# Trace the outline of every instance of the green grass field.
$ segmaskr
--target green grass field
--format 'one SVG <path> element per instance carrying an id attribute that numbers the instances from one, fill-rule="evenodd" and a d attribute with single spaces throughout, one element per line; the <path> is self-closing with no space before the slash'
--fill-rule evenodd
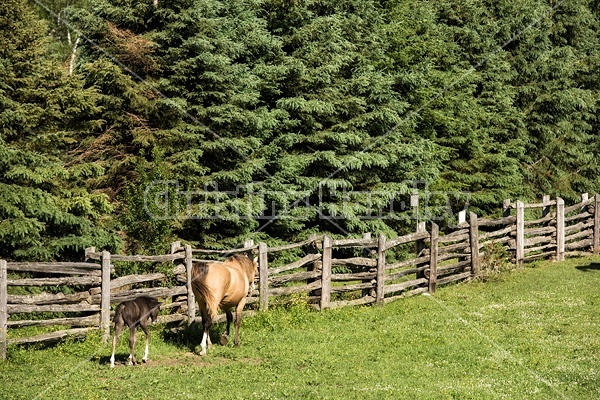
<path id="1" fill-rule="evenodd" d="M 313 313 L 300 305 L 285 309 L 271 310 L 243 321 L 240 347 L 215 345 L 205 358 L 192 352 L 200 337 L 165 332 L 155 326 L 148 364 L 125 367 L 127 332 L 121 337 L 116 369 L 109 369 L 110 346 L 101 344 L 98 336 L 45 348 L 9 348 L 9 360 L 0 363 L 0 398 L 79 399 L 298 399 L 584 399 L 596 399 L 600 393 L 600 258 L 572 259 L 560 264 L 548 262 L 527 266 L 524 271 L 511 272 L 485 283 L 469 283 L 440 288 L 434 296 L 419 296 L 394 302 L 381 307 L 360 307 Z M 140 332 L 137 354 L 141 359 L 143 336 Z"/>

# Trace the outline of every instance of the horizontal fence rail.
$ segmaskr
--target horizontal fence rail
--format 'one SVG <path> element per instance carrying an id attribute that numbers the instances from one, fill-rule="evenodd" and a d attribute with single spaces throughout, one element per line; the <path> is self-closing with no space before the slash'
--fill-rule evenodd
<path id="1" fill-rule="evenodd" d="M 417 232 L 392 238 L 381 235 L 373 237 L 367 232 L 363 237 L 338 239 L 323 235 L 313 235 L 301 242 L 270 247 L 266 244 L 247 241 L 239 248 L 227 250 L 194 249 L 179 242 L 171 243 L 169 255 L 119 255 L 91 248 L 85 249 L 85 262 L 8 262 L 0 259 L 0 360 L 6 357 L 7 345 L 58 341 L 67 336 L 84 336 L 91 329 L 101 330 L 104 341 L 109 338 L 111 305 L 145 295 L 163 299 L 159 323 L 192 323 L 196 317 L 196 305 L 191 286 L 191 268 L 196 256 L 225 257 L 243 252 L 258 259 L 259 269 L 255 281 L 255 289 L 249 293 L 247 304 L 255 310 L 266 310 L 270 305 L 303 300 L 320 310 L 355 305 L 382 304 L 404 297 L 435 290 L 439 286 L 480 276 L 483 263 L 498 252 L 508 255 L 510 261 L 521 269 L 526 261 L 549 258 L 561 261 L 566 256 L 600 253 L 600 194 L 590 197 L 584 193 L 579 203 L 566 207 L 562 198 L 544 197 L 541 203 L 503 202 L 503 218 L 489 219 L 461 212 L 457 226 L 442 233 L 437 225 L 432 223 L 427 231 L 423 222 L 418 225 Z M 160 263 L 164 266 L 158 271 L 116 276 L 114 263 Z M 31 326 L 68 328 L 32 337 L 9 337 L 8 331 Z M 44 291 L 37 294 L 12 294 L 18 287 L 58 287 L 69 288 L 64 293 Z M 31 313 L 57 314 L 56 318 L 45 317 L 27 318 Z M 251 314 L 257 311 L 249 310 L 244 314 Z"/>

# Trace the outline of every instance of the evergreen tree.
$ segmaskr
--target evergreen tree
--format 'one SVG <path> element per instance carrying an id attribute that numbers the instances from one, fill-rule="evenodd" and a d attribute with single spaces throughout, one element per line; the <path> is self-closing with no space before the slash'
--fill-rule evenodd
<path id="1" fill-rule="evenodd" d="M 140 250 L 174 234 L 203 246 L 231 246 L 250 236 L 291 240 L 315 232 L 398 232 L 415 229 L 401 206 L 416 180 L 450 196 L 460 192 L 469 192 L 471 209 L 482 215 L 497 212 L 503 198 L 536 198 L 548 192 L 574 198 L 579 191 L 595 191 L 598 185 L 596 100 L 598 96 L 598 14 L 593 2 L 581 0 L 556 7 L 533 0 L 520 2 L 473 0 L 429 2 L 324 1 L 238 0 L 174 0 L 157 4 L 127 0 L 96 0 L 90 9 L 70 12 L 71 18 L 96 45 L 84 44 L 77 68 L 85 77 L 82 89 L 98 89 L 97 106 L 101 107 L 102 124 L 91 117 L 72 121 L 87 124 L 76 137 L 81 146 L 65 159 L 81 168 L 95 164 L 107 172 L 85 181 L 114 195 L 128 240 Z M 179 186 L 168 189 L 177 202 L 165 210 L 182 220 L 158 221 L 139 209 L 156 181 L 176 181 Z M 397 219 L 371 218 L 392 205 Z M 450 199 L 461 209 L 466 197 Z"/>
<path id="2" fill-rule="evenodd" d="M 270 143 L 269 152 L 280 155 L 269 164 L 274 176 L 267 181 L 268 188 L 274 191 L 290 188 L 299 193 L 305 192 L 310 202 L 308 206 L 300 202 L 296 212 L 307 217 L 293 221 L 277 221 L 271 230 L 301 235 L 308 230 L 330 231 L 335 233 L 386 232 L 414 229 L 413 223 L 406 223 L 407 213 L 400 204 L 407 201 L 413 180 L 432 182 L 437 176 L 445 154 L 431 140 L 420 138 L 412 122 L 404 123 L 411 109 L 404 94 L 396 91 L 394 74 L 386 71 L 385 62 L 389 46 L 385 32 L 385 13 L 376 2 L 367 1 L 313 2 L 287 2 L 273 1 L 266 4 L 270 31 L 281 37 L 286 71 L 275 107 L 285 113 L 287 121 Z M 383 212 L 389 219 L 377 218 L 380 207 Z M 284 208 L 288 199 L 281 199 L 278 206 Z M 392 215 L 386 212 L 391 205 L 394 209 Z"/>
<path id="3" fill-rule="evenodd" d="M 100 165 L 105 172 L 101 175 L 87 179 L 86 184 L 108 194 L 116 206 L 113 229 L 120 231 L 125 239 L 126 251 L 138 253 L 165 251 L 164 244 L 172 239 L 172 221 L 156 220 L 148 210 L 145 189 L 156 180 L 167 180 L 172 178 L 168 165 L 164 159 L 164 155 L 171 152 L 168 141 L 159 145 L 166 136 L 163 129 L 177 123 L 182 117 L 172 103 L 162 106 L 157 100 L 162 94 L 154 87 L 159 68 L 155 54 L 155 45 L 147 36 L 145 21 L 152 17 L 155 9 L 151 2 L 131 4 L 131 3 L 100 1 L 85 9 L 70 8 L 67 13 L 70 23 L 75 25 L 88 40 L 81 44 L 76 71 L 84 77 L 85 86 L 98 91 L 97 103 L 102 109 L 102 125 L 97 129 L 84 131 L 80 138 L 78 147 L 72 151 L 71 160 L 75 163 Z"/>
<path id="4" fill-rule="evenodd" d="M 503 42 L 497 37 L 501 29 L 498 21 L 480 1 L 459 1 L 415 4 L 401 0 L 391 9 L 390 36 L 393 50 L 388 53 L 397 72 L 397 90 L 404 92 L 411 104 L 418 132 L 449 151 L 450 159 L 444 166 L 440 178 L 430 187 L 435 191 L 448 193 L 448 200 L 455 200 L 454 209 L 461 209 L 466 201 L 470 202 L 471 209 L 479 214 L 488 214 L 496 211 L 503 198 L 520 196 L 524 192 L 521 166 L 526 136 L 521 116 L 514 104 L 515 89 L 511 85 L 514 73 L 505 53 L 500 47 Z"/>
<path id="5" fill-rule="evenodd" d="M 225 1 L 176 1 L 160 4 L 156 10 L 139 4 L 134 8 L 116 0 L 100 2 L 89 14 L 78 14 L 77 21 L 88 36 L 123 61 L 167 97 L 143 104 L 136 116 L 153 109 L 155 119 L 147 118 L 155 131 L 148 153 L 159 153 L 171 172 L 166 175 L 177 180 L 182 190 L 201 191 L 207 186 L 216 192 L 192 198 L 191 215 L 219 216 L 188 221 L 181 226 L 180 235 L 207 245 L 223 245 L 224 240 L 237 243 L 266 221 L 260 217 L 270 214 L 274 202 L 277 215 L 301 198 L 308 197 L 308 205 L 292 206 L 291 214 L 265 227 L 266 234 L 282 238 L 306 235 L 309 230 L 323 229 L 356 231 L 390 229 L 380 221 L 360 222 L 370 207 L 386 207 L 394 197 L 409 190 L 406 179 L 432 180 L 437 174 L 441 153 L 432 141 L 420 139 L 413 129 L 393 133 L 409 105 L 394 92 L 394 79 L 377 65 L 384 57 L 386 46 L 382 34 L 383 19 L 375 2 L 343 2 L 333 6 L 328 2 L 296 3 L 237 0 Z M 127 33 L 134 42 L 149 41 L 151 50 L 129 64 L 113 34 L 114 30 Z M 151 58 L 156 64 L 161 78 L 154 81 L 154 73 L 138 67 Z M 332 223 L 318 213 L 320 209 L 327 215 L 345 216 L 347 221 Z M 88 60 L 105 58 L 91 46 L 85 53 Z M 139 156 L 139 149 L 129 148 L 124 153 Z M 354 198 L 350 203 L 342 197 L 349 191 Z M 105 94 L 112 83 L 102 90 Z"/>
<path id="6" fill-rule="evenodd" d="M 575 1 L 557 4 L 553 9 L 551 4 L 531 4 L 529 15 L 540 20 L 524 33 L 512 50 L 513 66 L 518 73 L 514 80 L 518 89 L 517 104 L 524 114 L 524 119 L 529 135 L 524 171 L 527 185 L 535 196 L 539 197 L 543 194 L 559 195 L 571 201 L 578 200 L 581 192 L 594 192 L 598 190 L 598 140 L 594 125 L 597 121 L 598 107 L 598 92 L 597 79 L 599 38 L 598 33 L 598 14 L 592 12 L 594 2 Z"/>
<path id="7" fill-rule="evenodd" d="M 77 32 L 67 22 L 67 10 L 71 7 L 76 7 L 87 8 L 90 2 L 89 0 L 45 0 L 42 2 L 30 2 L 30 4 L 36 12 L 38 16 L 46 22 L 47 28 L 53 40 L 48 43 L 48 47 L 49 51 L 47 56 L 55 59 L 72 72 L 72 68 L 76 60 L 78 47 L 82 42 L 83 38 L 79 37 Z"/>
<path id="8" fill-rule="evenodd" d="M 70 148 L 79 129 L 87 129 L 98 123 L 93 118 L 98 111 L 95 101 L 95 92 L 83 89 L 80 80 L 67 78 L 63 70 L 48 58 L 45 25 L 37 19 L 25 0 L 8 0 L 0 4 L 0 24 L 3 34 L 0 38 L 0 242 L 1 258 L 45 260 L 81 257 L 83 248 L 90 246 L 117 246 L 118 242 L 116 237 L 99 227 L 99 219 L 112 209 L 106 196 L 73 186 L 78 176 L 98 173 L 97 168 L 86 166 L 70 167 L 62 162 L 59 156 Z"/>

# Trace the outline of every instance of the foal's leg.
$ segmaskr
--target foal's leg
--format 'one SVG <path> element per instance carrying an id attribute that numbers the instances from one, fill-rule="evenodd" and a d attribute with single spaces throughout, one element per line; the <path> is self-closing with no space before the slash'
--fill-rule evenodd
<path id="1" fill-rule="evenodd" d="M 147 323 L 145 324 L 140 324 L 140 325 L 146 336 L 146 342 L 144 355 L 142 359 L 142 362 L 147 362 L 148 358 L 149 347 L 150 337 L 149 329 L 148 328 Z"/>
<path id="2" fill-rule="evenodd" d="M 110 360 L 111 365 L 111 368 L 114 368 L 115 356 L 115 349 L 117 344 L 118 338 L 124 326 L 124 324 L 122 320 L 121 321 L 117 321 L 115 324 L 115 330 L 112 343 L 112 352 Z"/>
<path id="3" fill-rule="evenodd" d="M 135 350 L 134 349 L 137 338 L 136 335 L 137 326 L 133 326 L 131 327 L 130 328 L 130 341 L 129 339 L 130 345 L 130 356 L 129 360 L 128 365 L 134 365 L 136 364 L 135 353 L 134 355 Z"/>
<path id="4" fill-rule="evenodd" d="M 232 310 L 227 310 L 225 311 L 227 320 L 226 329 L 224 333 L 221 337 L 220 340 L 220 344 L 224 346 L 227 345 L 228 341 L 228 337 L 230 332 L 230 325 L 233 320 L 233 315 L 231 311 Z"/>
<path id="5" fill-rule="evenodd" d="M 247 300 L 248 299 L 244 298 L 238 304 L 236 308 L 236 313 L 235 330 L 234 345 L 237 346 L 239 345 L 239 336 L 238 336 L 241 323 L 242 316 L 242 312 Z"/>

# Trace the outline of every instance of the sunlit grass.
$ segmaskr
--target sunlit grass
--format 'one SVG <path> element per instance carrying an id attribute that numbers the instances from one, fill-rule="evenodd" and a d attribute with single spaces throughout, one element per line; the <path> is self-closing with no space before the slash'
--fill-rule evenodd
<path id="1" fill-rule="evenodd" d="M 337 399 L 552 399 L 557 398 L 594 399 L 600 391 L 600 337 L 598 333 L 600 296 L 600 258 L 590 259 L 572 259 L 560 264 L 548 262 L 503 274 L 486 283 L 476 282 L 439 288 L 435 296 L 419 296 L 390 303 L 383 307 L 355 307 L 313 313 L 299 301 L 291 307 L 274 309 L 242 321 L 240 348 L 215 345 L 204 358 L 193 352 L 199 341 L 198 331 L 166 334 L 154 327 L 149 363 L 134 367 L 124 366 L 127 353 L 127 332 L 122 336 L 117 353 L 117 368 L 108 368 L 109 345 L 102 345 L 98 333 L 83 341 L 74 341 L 47 348 L 9 348 L 9 361 L 0 364 L 0 398 L 55 398 L 109 399 L 121 397 L 138 399 L 185 398 L 235 399 L 239 398 L 282 399 L 286 398 Z M 141 358 L 144 336 L 140 331 L 137 355 Z"/>

